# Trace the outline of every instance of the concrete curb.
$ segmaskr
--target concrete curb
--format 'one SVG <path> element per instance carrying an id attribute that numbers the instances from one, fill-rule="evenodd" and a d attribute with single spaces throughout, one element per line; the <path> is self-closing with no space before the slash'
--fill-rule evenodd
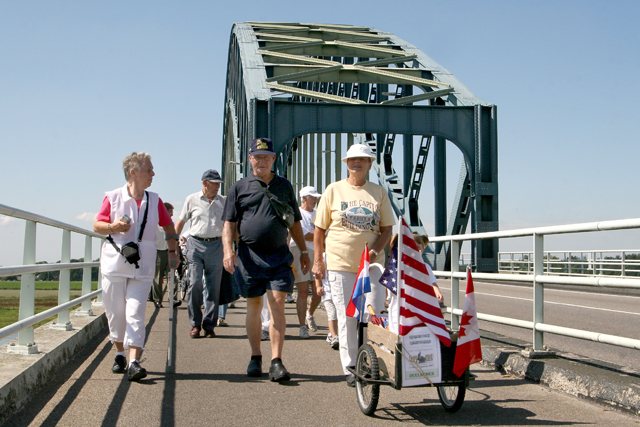
<path id="1" fill-rule="evenodd" d="M 73 356 L 83 349 L 90 340 L 106 329 L 107 323 L 103 308 L 98 306 L 92 306 L 94 316 L 78 316 L 71 313 L 70 319 L 74 329 L 70 331 L 61 331 L 50 329 L 51 322 L 34 330 L 34 340 L 40 353 L 31 355 L 12 354 L 7 352 L 7 348 L 11 343 L 0 347 L 0 425 L 25 405 L 37 390 L 47 383 Z"/>
<path id="2" fill-rule="evenodd" d="M 526 343 L 486 331 L 481 331 L 481 336 L 483 355 L 483 363 L 512 374 L 531 380 L 567 394 L 591 401 L 598 404 L 631 413 L 637 416 L 640 415 L 640 372 L 624 367 L 597 360 L 589 359 L 578 355 L 557 351 L 556 358 L 540 359 L 532 359 L 525 356 L 520 352 L 526 348 Z"/>

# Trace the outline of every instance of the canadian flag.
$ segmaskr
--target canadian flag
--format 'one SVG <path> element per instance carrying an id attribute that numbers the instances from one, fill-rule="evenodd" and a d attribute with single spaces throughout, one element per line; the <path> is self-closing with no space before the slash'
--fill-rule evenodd
<path id="1" fill-rule="evenodd" d="M 482 354 L 477 314 L 476 310 L 474 288 L 471 274 L 471 270 L 468 266 L 467 273 L 467 286 L 466 293 L 456 349 L 453 370 L 454 374 L 461 377 L 469 366 L 482 360 Z"/>

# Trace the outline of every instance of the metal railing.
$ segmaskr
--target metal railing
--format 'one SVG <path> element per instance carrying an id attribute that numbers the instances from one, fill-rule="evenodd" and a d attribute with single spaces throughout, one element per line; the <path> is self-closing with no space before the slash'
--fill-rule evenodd
<path id="1" fill-rule="evenodd" d="M 459 271 L 459 262 L 453 262 L 460 259 L 460 247 L 464 241 L 532 236 L 533 251 L 527 252 L 534 266 L 523 274 L 483 273 L 473 273 L 474 279 L 500 281 L 533 282 L 533 306 L 532 321 L 528 321 L 478 313 L 478 319 L 486 321 L 529 329 L 533 331 L 533 353 L 545 354 L 544 339 L 544 332 L 640 350 L 640 340 L 553 325 L 544 323 L 544 284 L 579 285 L 586 286 L 640 289 L 640 279 L 607 275 L 591 277 L 553 275 L 553 262 L 551 272 L 545 270 L 544 236 L 548 235 L 630 229 L 640 228 L 640 218 L 633 219 L 564 225 L 451 236 L 433 237 L 430 242 L 449 242 L 451 246 L 452 271 L 434 271 L 436 277 L 451 278 L 451 307 L 446 309 L 451 315 L 452 329 L 459 329 L 459 318 L 462 314 L 459 299 L 459 279 L 466 279 L 466 273 Z"/>
<path id="2" fill-rule="evenodd" d="M 104 239 L 104 237 L 96 233 L 39 215 L 0 204 L 0 214 L 25 220 L 25 231 L 23 255 L 23 266 L 0 267 L 0 277 L 20 275 L 21 279 L 19 311 L 19 321 L 0 330 L 0 340 L 18 332 L 18 344 L 15 348 L 15 352 L 32 353 L 37 353 L 37 347 L 34 342 L 33 325 L 54 315 L 58 314 L 57 327 L 66 330 L 71 330 L 70 309 L 77 304 L 81 304 L 81 308 L 77 313 L 83 315 L 93 315 L 91 308 L 91 300 L 96 296 L 101 303 L 101 289 L 91 292 L 91 268 L 99 266 L 99 262 L 93 262 L 71 263 L 71 232 L 85 236 L 84 260 L 92 260 L 92 238 Z M 35 264 L 36 250 L 36 223 L 62 229 L 62 239 L 61 262 L 57 264 Z M 60 271 L 58 294 L 58 305 L 35 315 L 35 286 L 36 272 Z M 83 268 L 81 297 L 70 301 L 70 270 Z"/>
<path id="3" fill-rule="evenodd" d="M 459 264 L 460 269 L 464 270 L 468 266 L 472 264 L 472 262 L 471 253 L 460 253 Z"/>
<path id="4" fill-rule="evenodd" d="M 605 276 L 640 277 L 640 250 L 592 250 L 588 251 L 544 251 L 544 271 L 549 274 L 583 276 Z M 533 272 L 533 252 L 498 252 L 498 272 L 505 273 Z"/>

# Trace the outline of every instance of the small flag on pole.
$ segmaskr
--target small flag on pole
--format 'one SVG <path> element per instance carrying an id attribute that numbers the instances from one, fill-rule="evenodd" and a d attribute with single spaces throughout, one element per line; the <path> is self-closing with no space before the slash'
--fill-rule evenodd
<path id="1" fill-rule="evenodd" d="M 371 286 L 369 274 L 369 252 L 368 247 L 366 244 L 362 255 L 357 278 L 353 290 L 352 295 L 347 307 L 346 312 L 347 316 L 359 318 L 358 319 L 363 322 L 365 293 L 371 292 Z"/>
<path id="2" fill-rule="evenodd" d="M 467 270 L 467 285 L 462 317 L 461 319 L 455 356 L 453 371 L 456 376 L 461 377 L 469 366 L 482 360 L 482 355 L 478 319 L 476 310 L 474 289 L 470 267 Z"/>
<path id="3" fill-rule="evenodd" d="M 387 267 L 384 271 L 379 280 L 380 284 L 388 288 L 393 295 L 397 295 L 397 272 L 398 262 L 397 258 L 398 246 L 397 241 L 391 250 Z"/>

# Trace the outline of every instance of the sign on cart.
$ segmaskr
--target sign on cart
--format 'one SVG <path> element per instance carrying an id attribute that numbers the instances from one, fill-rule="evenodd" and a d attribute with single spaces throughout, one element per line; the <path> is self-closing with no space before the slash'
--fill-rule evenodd
<path id="1" fill-rule="evenodd" d="M 405 387 L 424 385 L 429 383 L 425 376 L 433 383 L 440 383 L 442 377 L 440 343 L 437 336 L 430 331 L 428 327 L 415 328 L 408 334 L 401 337 L 402 341 L 403 356 L 402 365 L 402 386 Z"/>

